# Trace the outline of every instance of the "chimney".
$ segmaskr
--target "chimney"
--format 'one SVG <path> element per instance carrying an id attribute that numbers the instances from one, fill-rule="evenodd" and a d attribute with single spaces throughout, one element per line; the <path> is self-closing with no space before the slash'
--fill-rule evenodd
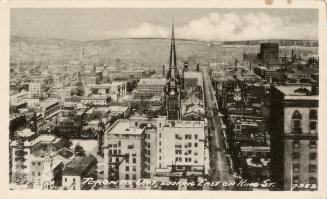
<path id="1" fill-rule="evenodd" d="M 162 65 L 162 74 L 164 78 L 165 76 L 165 65 Z"/>

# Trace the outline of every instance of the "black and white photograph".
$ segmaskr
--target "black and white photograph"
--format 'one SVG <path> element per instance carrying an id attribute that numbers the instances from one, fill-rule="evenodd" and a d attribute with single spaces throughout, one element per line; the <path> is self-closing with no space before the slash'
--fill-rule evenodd
<path id="1" fill-rule="evenodd" d="M 14 8 L 10 8 L 9 77 L 9 122 L 8 133 L 9 190 L 103 191 L 107 190 L 192 191 L 207 191 L 212 192 L 231 191 L 306 191 L 315 192 L 319 190 L 318 143 L 320 137 L 318 132 L 319 90 L 319 9 L 315 8 L 156 8 Z"/>

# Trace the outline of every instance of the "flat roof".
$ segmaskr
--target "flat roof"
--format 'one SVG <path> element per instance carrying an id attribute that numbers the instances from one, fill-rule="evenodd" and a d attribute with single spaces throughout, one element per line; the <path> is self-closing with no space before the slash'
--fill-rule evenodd
<path id="1" fill-rule="evenodd" d="M 186 71 L 188 72 L 184 72 L 184 78 L 201 78 L 202 80 L 202 72 Z"/>
<path id="2" fill-rule="evenodd" d="M 290 86 L 275 86 L 276 88 L 277 89 L 283 93 L 284 95 L 291 96 L 306 96 L 306 94 L 301 92 L 296 92 L 294 91 L 301 88 L 308 89 L 306 90 L 311 91 L 311 87 L 309 86 L 292 85 L 288 85 Z"/>
<path id="3" fill-rule="evenodd" d="M 112 112 L 125 112 L 128 108 L 129 107 L 123 106 L 109 106 L 108 109 Z"/>
<path id="4" fill-rule="evenodd" d="M 130 128 L 129 124 L 129 120 L 123 119 L 119 120 L 117 120 L 112 126 L 112 127 L 107 130 L 106 134 L 112 134 L 129 135 L 138 135 L 142 134 L 142 133 L 144 129 L 136 128 Z"/>
<path id="5" fill-rule="evenodd" d="M 289 85 L 285 86 L 275 86 L 275 88 L 284 94 L 284 99 L 295 100 L 318 100 L 320 96 L 316 95 L 308 95 L 304 92 L 296 92 L 296 90 L 301 90 L 305 91 L 306 90 L 309 92 L 311 92 L 311 86 L 303 85 Z"/>
<path id="6" fill-rule="evenodd" d="M 144 84 L 154 84 L 159 85 L 157 84 L 161 85 L 165 85 L 167 82 L 168 81 L 164 78 L 158 78 L 160 79 L 153 78 L 149 78 L 147 79 L 140 79 L 139 83 L 138 83 L 139 85 Z"/>

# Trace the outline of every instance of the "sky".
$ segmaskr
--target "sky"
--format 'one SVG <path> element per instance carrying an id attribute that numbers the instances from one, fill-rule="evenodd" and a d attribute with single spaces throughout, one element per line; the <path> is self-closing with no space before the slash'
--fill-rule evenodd
<path id="1" fill-rule="evenodd" d="M 16 36 L 76 40 L 80 41 L 99 40 L 118 38 L 170 38 L 172 22 L 174 18 L 175 30 L 175 37 L 181 39 L 191 39 L 207 41 L 216 40 L 230 41 L 237 40 L 276 39 L 318 39 L 318 10 L 314 9 L 255 9 L 189 8 L 111 8 L 28 8 L 15 8 L 11 10 L 10 25 L 10 34 Z"/>

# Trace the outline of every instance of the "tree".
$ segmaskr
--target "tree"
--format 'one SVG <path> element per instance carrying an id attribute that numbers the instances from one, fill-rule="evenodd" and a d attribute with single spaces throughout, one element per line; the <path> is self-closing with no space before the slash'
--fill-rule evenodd
<path id="1" fill-rule="evenodd" d="M 83 83 L 80 81 L 76 83 L 76 86 L 80 87 L 83 86 Z"/>
<path id="2" fill-rule="evenodd" d="M 79 86 L 79 87 L 72 89 L 71 94 L 72 95 L 83 96 L 85 93 L 84 87 L 83 86 Z"/>
<path id="3" fill-rule="evenodd" d="M 17 147 L 15 151 L 15 158 L 14 160 L 16 164 L 16 170 L 13 174 L 13 182 L 17 184 L 25 184 L 27 181 L 27 177 L 23 170 L 25 169 L 25 167 L 24 163 L 26 159 L 25 160 L 24 142 L 22 138 L 20 137 L 16 137 Z"/>

